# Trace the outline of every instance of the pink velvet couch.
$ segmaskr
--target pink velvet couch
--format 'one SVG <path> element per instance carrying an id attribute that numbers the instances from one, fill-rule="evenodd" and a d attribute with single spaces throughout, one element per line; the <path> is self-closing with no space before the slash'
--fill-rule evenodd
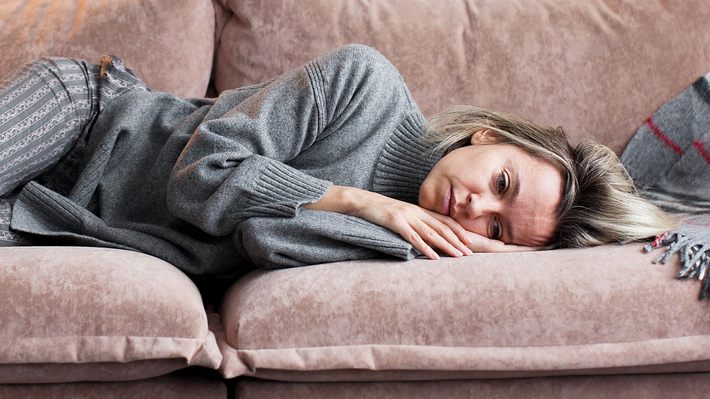
<path id="1" fill-rule="evenodd" d="M 650 263 L 654 256 L 641 253 L 641 243 L 583 249 L 507 254 L 480 254 L 463 259 L 347 262 L 250 274 L 235 282 L 217 306 L 206 306 L 194 283 L 170 264 L 140 253 L 100 248 L 44 247 L 0 248 L 0 397 L 332 398 L 395 397 L 411 398 L 704 397 L 710 390 L 710 303 L 697 300 L 697 282 L 675 280 L 677 258 L 665 266 Z M 704 0 L 371 0 L 187 0 L 39 1 L 6 0 L 0 3 L 0 76 L 25 61 L 44 55 L 72 56 L 93 60 L 106 53 L 118 54 L 154 88 L 187 97 L 211 96 L 227 89 L 260 82 L 341 44 L 362 43 L 380 49 L 401 71 L 426 116 L 452 105 L 467 103 L 520 114 L 543 124 L 564 126 L 574 142 L 593 136 L 619 153 L 645 118 L 710 68 L 710 9 Z"/>

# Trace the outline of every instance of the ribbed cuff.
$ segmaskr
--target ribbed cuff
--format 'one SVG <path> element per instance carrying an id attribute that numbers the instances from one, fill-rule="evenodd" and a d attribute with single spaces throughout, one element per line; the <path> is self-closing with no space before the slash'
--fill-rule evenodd
<path id="1" fill-rule="evenodd" d="M 342 218 L 344 226 L 341 231 L 340 240 L 365 248 L 371 249 L 381 253 L 405 260 L 410 260 L 421 254 L 409 243 L 397 234 L 385 228 L 355 217 L 343 215 Z"/>
<path id="2" fill-rule="evenodd" d="M 299 171 L 280 162 L 261 157 L 260 161 L 264 163 L 256 180 L 253 185 L 253 190 L 247 202 L 247 216 L 270 215 L 291 217 L 295 215 L 299 206 L 306 203 L 314 202 L 320 199 L 332 185 L 331 182 L 319 179 Z"/>
<path id="3" fill-rule="evenodd" d="M 20 231 L 39 234 L 51 231 L 65 231 L 80 232 L 82 224 L 82 214 L 89 211 L 83 210 L 63 196 L 59 195 L 35 182 L 30 182 L 22 190 L 15 203 L 12 216 L 11 227 Z"/>

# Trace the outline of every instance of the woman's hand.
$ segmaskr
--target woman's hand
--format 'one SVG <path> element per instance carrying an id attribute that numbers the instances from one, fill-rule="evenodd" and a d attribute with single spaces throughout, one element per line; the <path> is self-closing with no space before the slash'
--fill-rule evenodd
<path id="1" fill-rule="evenodd" d="M 468 232 L 453 219 L 425 209 L 417 205 L 393 199 L 376 193 L 376 197 L 370 198 L 367 205 L 357 210 L 354 215 L 387 228 L 397 233 L 430 259 L 439 259 L 437 249 L 453 257 L 460 257 L 466 255 L 473 255 L 473 251 L 468 246 Z"/>
<path id="2" fill-rule="evenodd" d="M 539 250 L 541 248 L 509 244 L 502 241 L 489 238 L 472 232 L 466 231 L 467 239 L 469 243 L 468 247 L 475 252 L 518 252 Z"/>
<path id="3" fill-rule="evenodd" d="M 424 255 L 432 259 L 440 259 L 435 248 L 454 257 L 474 254 L 469 248 L 467 238 L 469 233 L 452 218 L 427 210 L 416 205 L 401 201 L 369 191 L 343 186 L 333 186 L 322 199 L 305 207 L 311 209 L 327 210 L 356 216 L 386 228 L 400 235 Z"/>
<path id="4" fill-rule="evenodd" d="M 475 252 L 515 252 L 536 250 L 537 248 L 506 244 L 502 241 L 492 239 L 466 230 L 452 218 L 426 209 L 419 206 L 368 191 L 351 187 L 334 185 L 328 191 L 325 196 L 315 203 L 305 205 L 305 208 L 332 211 L 356 216 L 384 227 L 400 235 L 428 258 L 439 259 L 438 250 L 454 257 L 460 257 L 464 255 L 471 255 Z"/>

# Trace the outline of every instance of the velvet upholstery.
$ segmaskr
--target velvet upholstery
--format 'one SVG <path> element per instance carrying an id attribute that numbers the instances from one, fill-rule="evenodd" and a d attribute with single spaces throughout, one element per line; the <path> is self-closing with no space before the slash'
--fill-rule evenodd
<path id="1" fill-rule="evenodd" d="M 70 0 L 3 0 L 0 4 L 0 46 L 0 78 L 19 65 L 43 56 L 78 57 L 97 64 L 102 54 L 117 54 L 155 90 L 172 92 L 183 97 L 204 97 L 210 77 L 214 44 L 215 22 L 213 6 L 211 0 L 184 0 L 170 3 L 168 7 L 163 0 L 149 0 L 138 2 L 130 0 L 100 0 L 92 1 Z"/>
<path id="2" fill-rule="evenodd" d="M 22 384 L 0 385 L 0 399 L 15 399 L 19 398 L 28 399 L 73 399 L 77 398 L 118 399 L 128 398 L 133 399 L 225 399 L 227 395 L 226 384 L 216 376 L 193 370 L 187 370 L 160 377 L 148 378 L 137 381 L 117 382 L 85 382 L 50 384 Z"/>
<path id="3" fill-rule="evenodd" d="M 225 332 L 216 332 L 225 357 L 221 369 L 225 376 L 252 375 L 263 378 L 306 381 L 340 381 L 510 377 L 550 375 L 691 371 L 710 371 L 710 321 L 704 317 L 710 304 L 696 300 L 697 286 L 688 281 L 674 281 L 677 260 L 667 265 L 651 265 L 652 255 L 642 253 L 639 244 L 578 249 L 502 254 L 480 254 L 460 259 L 447 258 L 437 262 L 421 259 L 408 262 L 385 261 L 351 262 L 265 272 L 255 272 L 241 279 L 227 293 L 221 313 Z"/>
<path id="4" fill-rule="evenodd" d="M 190 365 L 220 369 L 225 377 L 249 375 L 286 381 L 387 381 L 298 383 L 238 379 L 235 398 L 461 397 L 700 398 L 710 389 L 707 303 L 696 301 L 697 282 L 673 280 L 676 264 L 655 265 L 634 246 L 610 246 L 592 249 L 515 254 L 482 254 L 463 260 L 396 262 L 354 262 L 253 274 L 233 286 L 219 314 L 206 315 L 193 283 L 164 262 L 132 252 L 82 248 L 25 248 L 0 251 L 0 398 L 127 397 L 226 397 L 224 385 L 189 372 L 156 377 Z M 416 99 L 428 116 L 451 104 L 468 103 L 518 113 L 542 123 L 566 126 L 575 141 L 591 134 L 619 152 L 639 124 L 664 101 L 677 93 L 710 67 L 710 11 L 705 0 L 448 0 L 370 0 L 209 0 L 159 1 L 1 0 L 0 6 L 0 76 L 23 62 L 44 55 L 73 56 L 93 60 L 103 53 L 118 53 L 151 87 L 184 96 L 203 96 L 212 70 L 219 91 L 265 80 L 343 43 L 358 42 L 377 47 L 401 69 Z M 470 377 L 506 380 L 461 380 Z"/>
<path id="5" fill-rule="evenodd" d="M 637 127 L 664 102 L 706 72 L 710 66 L 710 10 L 706 0 L 650 0 L 646 1 L 582 0 L 454 0 L 445 2 L 428 0 L 380 0 L 365 2 L 342 0 L 263 1 L 259 0 L 224 0 L 234 14 L 223 30 L 217 51 L 215 82 L 219 91 L 266 80 L 340 44 L 356 42 L 376 47 L 399 68 L 425 115 L 429 116 L 451 105 L 470 104 L 518 114 L 543 124 L 565 127 L 574 143 L 585 137 L 595 137 L 620 153 Z"/>
<path id="6" fill-rule="evenodd" d="M 124 380 L 157 376 L 192 364 L 216 369 L 222 360 L 214 336 L 208 329 L 207 320 L 199 292 L 190 279 L 173 266 L 156 258 L 130 251 L 95 248 L 35 247 L 0 248 L 0 280 L 3 288 L 0 295 L 0 383 L 61 382 L 67 381 Z"/>
<path id="7" fill-rule="evenodd" d="M 408 399 L 506 399 L 515 398 L 538 399 L 596 399 L 603 398 L 626 399 L 665 399 L 670 398 L 705 399 L 710 388 L 710 374 L 706 373 L 690 374 L 599 376 L 534 378 L 507 380 L 469 380 L 424 382 L 308 383 L 290 383 L 268 382 L 249 379 L 239 380 L 234 396 L 229 399 L 274 399 L 278 398 L 301 399 L 328 399 L 332 398 L 345 399 L 397 398 Z"/>

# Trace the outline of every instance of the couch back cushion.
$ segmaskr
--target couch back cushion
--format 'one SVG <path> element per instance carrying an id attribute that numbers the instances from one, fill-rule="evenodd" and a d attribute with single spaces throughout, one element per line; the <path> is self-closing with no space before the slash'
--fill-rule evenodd
<path id="1" fill-rule="evenodd" d="M 211 0 L 189 0 L 167 3 L 161 0 L 149 0 L 138 2 L 130 0 L 92 1 L 69 0 L 35 1 L 29 2 L 22 0 L 3 0 L 0 5 L 0 78 L 19 65 L 42 56 L 61 56 L 81 58 L 97 63 L 101 54 L 114 54 L 119 56 L 155 90 L 171 92 L 186 97 L 204 96 L 207 88 L 211 72 L 214 44 L 214 12 Z"/>
<path id="2" fill-rule="evenodd" d="M 595 137 L 619 153 L 634 132 L 654 110 L 710 69 L 710 8 L 705 0 L 508 0 L 378 0 L 366 2 L 339 0 L 264 1 L 256 0 L 220 0 L 234 13 L 221 32 L 216 58 L 215 84 L 219 91 L 262 81 L 296 66 L 319 54 L 342 44 L 356 42 L 376 47 L 399 68 L 425 115 L 429 116 L 451 105 L 470 104 L 518 114 L 542 124 L 565 127 L 574 143 L 585 137 Z"/>

